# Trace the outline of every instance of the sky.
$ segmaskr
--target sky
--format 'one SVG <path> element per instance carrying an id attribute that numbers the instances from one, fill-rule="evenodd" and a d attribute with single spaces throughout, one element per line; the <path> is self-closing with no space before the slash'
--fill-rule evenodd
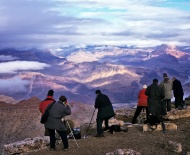
<path id="1" fill-rule="evenodd" d="M 154 46 L 162 44 L 173 44 L 179 46 L 189 46 L 190 42 L 190 0 L 0 0 L 0 48 L 27 48 L 52 49 L 58 49 L 62 47 L 74 46 L 81 47 L 88 45 L 122 45 L 143 47 Z"/>

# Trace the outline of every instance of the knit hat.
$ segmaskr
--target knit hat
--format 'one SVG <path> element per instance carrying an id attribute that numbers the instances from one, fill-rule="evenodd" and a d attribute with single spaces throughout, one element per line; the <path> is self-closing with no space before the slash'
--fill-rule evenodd
<path id="1" fill-rule="evenodd" d="M 53 96 L 54 92 L 53 90 L 49 90 L 47 96 Z"/>
<path id="2" fill-rule="evenodd" d="M 147 85 L 143 85 L 143 88 L 146 89 L 147 87 Z"/>
<path id="3" fill-rule="evenodd" d="M 68 99 L 64 96 L 60 96 L 59 100 L 63 102 L 67 100 Z"/>
<path id="4" fill-rule="evenodd" d="M 158 79 L 153 79 L 153 83 L 158 83 Z"/>
<path id="5" fill-rule="evenodd" d="M 96 90 L 95 93 L 96 94 L 100 94 L 102 92 L 100 90 Z"/>
<path id="6" fill-rule="evenodd" d="M 169 76 L 165 73 L 163 75 L 164 78 Z"/>

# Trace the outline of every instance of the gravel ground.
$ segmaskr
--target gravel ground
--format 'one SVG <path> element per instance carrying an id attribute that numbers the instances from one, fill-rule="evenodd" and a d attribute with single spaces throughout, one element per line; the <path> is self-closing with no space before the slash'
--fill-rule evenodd
<path id="1" fill-rule="evenodd" d="M 87 139 L 81 139 L 77 140 L 79 147 L 78 149 L 74 139 L 69 139 L 70 150 L 66 151 L 63 151 L 62 144 L 58 144 L 55 151 L 50 151 L 49 148 L 28 154 L 31 155 L 86 155 L 105 155 L 106 153 L 115 151 L 117 149 L 131 149 L 139 152 L 143 155 L 180 155 L 170 151 L 165 148 L 165 144 L 169 141 L 174 141 L 182 144 L 183 151 L 179 154 L 185 154 L 190 151 L 190 117 L 187 118 L 179 119 L 172 122 L 177 124 L 179 130 L 173 131 L 167 131 L 165 134 L 160 131 L 142 132 L 142 129 L 138 127 L 129 127 L 127 132 L 117 132 L 114 134 L 107 132 L 105 134 L 105 138 L 95 138 L 94 136 L 96 132 L 94 128 L 89 131 L 89 135 Z"/>

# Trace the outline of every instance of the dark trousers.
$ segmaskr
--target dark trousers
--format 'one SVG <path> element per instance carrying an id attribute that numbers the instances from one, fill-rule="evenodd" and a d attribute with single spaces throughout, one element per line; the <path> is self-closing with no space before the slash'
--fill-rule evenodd
<path id="1" fill-rule="evenodd" d="M 67 133 L 66 131 L 60 131 L 56 130 L 57 132 L 60 136 L 61 137 L 64 149 L 68 148 L 68 144 Z M 49 129 L 50 137 L 50 146 L 51 148 L 55 148 L 55 144 L 56 140 L 55 135 L 55 130 L 51 129 Z"/>
<path id="2" fill-rule="evenodd" d="M 143 109 L 146 109 L 146 119 L 147 119 L 149 114 L 148 107 L 142 106 L 137 106 L 137 108 L 135 112 L 134 116 L 132 120 L 132 124 L 135 124 L 136 122 L 136 120 L 139 115 Z"/>
<path id="3" fill-rule="evenodd" d="M 177 96 L 179 97 L 175 97 L 175 108 L 179 108 L 177 107 L 179 106 L 183 107 L 183 96 Z"/>
<path id="4" fill-rule="evenodd" d="M 99 134 L 103 134 L 102 124 L 104 120 L 105 126 L 105 128 L 109 128 L 108 122 L 110 118 L 111 117 L 106 117 L 108 118 L 98 118 L 96 119 L 97 123 L 97 133 Z"/>
<path id="5" fill-rule="evenodd" d="M 166 115 L 166 110 L 169 111 L 171 111 L 171 99 L 164 99 L 163 103 L 163 107 L 165 111 L 164 112 Z"/>

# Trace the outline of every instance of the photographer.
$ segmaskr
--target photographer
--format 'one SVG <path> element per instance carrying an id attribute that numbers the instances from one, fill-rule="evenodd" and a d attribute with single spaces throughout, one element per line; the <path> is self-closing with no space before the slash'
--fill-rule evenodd
<path id="1" fill-rule="evenodd" d="M 71 110 L 67 102 L 67 100 L 65 96 L 60 96 L 59 101 L 55 102 L 51 108 L 49 112 L 49 116 L 46 122 L 45 123 L 45 127 L 49 130 L 50 134 L 50 149 L 51 151 L 55 150 L 55 140 L 56 142 L 55 135 L 55 130 L 57 131 L 60 136 L 62 140 L 64 149 L 65 151 L 68 150 L 69 146 L 68 145 L 67 133 L 66 130 L 67 130 L 65 125 L 63 121 L 61 119 L 66 116 L 71 114 Z"/>
<path id="2" fill-rule="evenodd" d="M 97 117 L 96 122 L 97 120 L 97 135 L 94 137 L 104 137 L 104 133 L 103 132 L 107 130 L 109 130 L 108 122 L 110 118 L 114 116 L 114 112 L 112 104 L 110 100 L 107 95 L 103 94 L 102 94 L 100 90 L 96 90 L 96 92 L 95 92 L 97 96 L 96 97 L 95 102 L 95 106 L 94 104 L 95 109 L 98 109 Z M 105 128 L 103 129 L 102 130 L 102 126 L 103 120 L 105 124 Z"/>

